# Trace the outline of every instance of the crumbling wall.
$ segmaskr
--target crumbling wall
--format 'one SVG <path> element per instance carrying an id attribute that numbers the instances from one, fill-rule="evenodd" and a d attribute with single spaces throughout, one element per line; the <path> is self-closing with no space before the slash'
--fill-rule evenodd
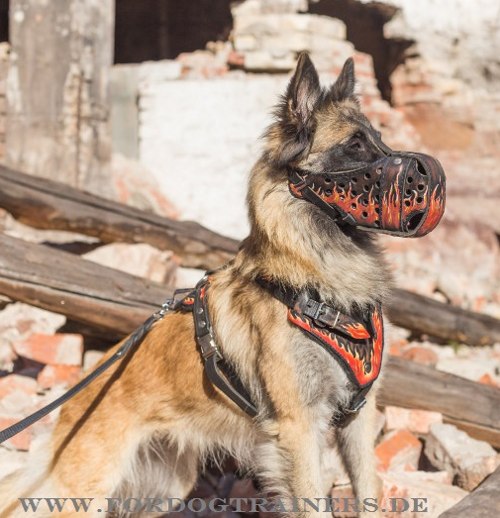
<path id="1" fill-rule="evenodd" d="M 130 70 L 130 77 L 135 76 L 137 81 L 139 158 L 153 173 L 165 192 L 175 202 L 183 218 L 196 220 L 213 229 L 241 239 L 248 231 L 245 198 L 248 172 L 259 156 L 261 145 L 259 137 L 271 120 L 270 112 L 285 88 L 299 52 L 308 49 L 326 84 L 334 81 L 345 60 L 352 55 L 355 61 L 359 92 L 364 110 L 374 125 L 382 130 L 387 141 L 396 148 L 416 147 L 418 135 L 401 113 L 393 109 L 382 98 L 378 89 L 371 55 L 356 51 L 346 37 L 346 27 L 342 21 L 326 16 L 293 12 L 300 6 L 283 2 L 279 7 L 284 12 L 276 13 L 276 7 L 252 0 L 233 8 L 234 28 L 229 42 L 209 45 L 208 49 L 181 55 L 177 60 L 141 64 Z M 223 193 L 224 211 L 216 200 Z M 121 66 L 120 75 L 128 67 Z"/>

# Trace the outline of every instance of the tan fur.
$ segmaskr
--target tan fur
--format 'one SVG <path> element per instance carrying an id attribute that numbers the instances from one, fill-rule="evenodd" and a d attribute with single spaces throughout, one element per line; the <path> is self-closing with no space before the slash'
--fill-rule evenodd
<path id="1" fill-rule="evenodd" d="M 370 240 L 342 233 L 334 223 L 323 221 L 317 210 L 305 201 L 294 199 L 288 192 L 286 173 L 264 155 L 252 171 L 248 198 L 252 230 L 233 262 L 214 274 L 208 293 L 209 310 L 220 349 L 236 370 L 260 410 L 254 421 L 208 383 L 194 337 L 192 314 L 170 314 L 156 324 L 139 348 L 64 406 L 46 454 L 47 460 L 39 473 L 21 472 L 0 483 L 1 517 L 25 516 L 16 503 L 17 496 L 92 497 L 99 499 L 116 496 L 184 498 L 188 495 L 206 458 L 230 453 L 260 479 L 266 490 L 276 491 L 283 497 L 323 498 L 329 485 L 320 466 L 332 432 L 330 422 L 333 413 L 348 402 L 353 389 L 340 365 L 325 351 L 287 321 L 286 308 L 253 281 L 257 274 L 267 274 L 280 282 L 298 287 L 315 286 L 324 299 L 347 310 L 379 300 L 387 290 L 388 277 L 377 249 Z M 379 497 L 373 457 L 375 392 L 372 388 L 367 405 L 350 425 L 333 433 L 359 499 Z M 317 135 L 301 161 L 306 162 L 310 152 L 319 153 L 355 130 L 355 122 L 349 121 L 356 104 L 348 100 L 316 115 Z M 277 126 L 270 129 L 266 150 L 284 141 Z M 371 512 L 365 515 L 375 518 L 380 514 Z M 86 516 L 103 516 L 95 511 Z"/>

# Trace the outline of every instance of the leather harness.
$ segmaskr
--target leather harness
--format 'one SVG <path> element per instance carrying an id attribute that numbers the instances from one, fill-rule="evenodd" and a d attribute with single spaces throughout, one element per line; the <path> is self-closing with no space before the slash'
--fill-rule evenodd
<path id="1" fill-rule="evenodd" d="M 298 292 L 290 288 L 284 288 L 268 279 L 259 276 L 255 281 L 274 297 L 288 307 L 288 320 L 294 325 L 298 326 L 307 336 L 320 345 L 338 361 L 355 388 L 355 392 L 349 404 L 332 418 L 332 423 L 336 426 L 344 426 L 356 415 L 366 402 L 365 396 L 380 373 L 383 345 L 383 324 L 380 306 L 374 307 L 365 319 L 356 319 L 333 308 L 305 290 Z M 204 364 L 205 371 L 209 380 L 244 411 L 253 418 L 257 413 L 257 408 L 235 371 L 225 359 L 216 343 L 206 303 L 206 299 L 210 281 L 209 276 L 205 276 L 191 293 L 174 306 L 176 310 L 193 312 L 196 338 Z"/>
<path id="2" fill-rule="evenodd" d="M 289 288 L 284 288 L 268 279 L 260 277 L 255 282 L 288 307 L 288 320 L 325 349 L 337 359 L 351 381 L 357 389 L 348 405 L 332 417 L 332 425 L 345 426 L 356 415 L 366 402 L 365 396 L 380 372 L 383 344 L 383 326 L 380 306 L 374 307 L 367 318 L 355 319 L 318 300 L 317 296 L 306 291 L 297 292 Z M 168 313 L 174 311 L 193 312 L 196 341 L 199 347 L 208 380 L 252 418 L 258 414 L 257 408 L 232 365 L 224 358 L 216 342 L 207 307 L 207 294 L 210 278 L 207 273 L 194 289 L 177 290 L 173 298 L 166 301 L 158 311 L 137 328 L 109 358 L 65 393 L 41 409 L 0 431 L 0 445 L 41 419 L 76 395 L 115 363 L 128 355 L 139 346 L 154 324 Z M 176 293 L 187 293 L 186 297 L 176 300 Z"/>

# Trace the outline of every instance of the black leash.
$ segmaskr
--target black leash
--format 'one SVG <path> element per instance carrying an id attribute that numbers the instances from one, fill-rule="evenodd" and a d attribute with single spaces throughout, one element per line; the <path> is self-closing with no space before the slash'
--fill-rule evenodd
<path id="1" fill-rule="evenodd" d="M 59 407 L 79 393 L 115 363 L 125 357 L 132 349 L 141 344 L 155 322 L 162 319 L 168 312 L 177 310 L 193 312 L 196 338 L 204 364 L 205 371 L 211 383 L 217 387 L 243 410 L 252 417 L 257 414 L 257 410 L 243 385 L 229 364 L 224 360 L 215 342 L 204 295 L 205 289 L 208 283 L 208 276 L 205 276 L 197 285 L 195 289 L 180 289 L 175 291 L 173 298 L 168 300 L 162 305 L 161 309 L 150 317 L 128 337 L 121 347 L 109 358 L 83 379 L 61 396 L 42 408 L 18 422 L 0 432 L 0 444 L 15 436 Z M 178 293 L 188 293 L 187 298 L 175 300 Z M 186 301 L 190 298 L 194 299 L 191 304 Z"/>
<path id="2" fill-rule="evenodd" d="M 154 323 L 159 320 L 169 311 L 175 309 L 175 293 L 174 298 L 165 302 L 160 310 L 151 316 L 138 328 L 131 334 L 117 351 L 113 355 L 100 365 L 96 369 L 61 396 L 42 408 L 18 422 L 0 432 L 0 444 L 8 440 L 32 425 L 62 405 L 81 391 L 119 360 L 125 357 L 130 350 L 141 343 L 150 330 Z"/>

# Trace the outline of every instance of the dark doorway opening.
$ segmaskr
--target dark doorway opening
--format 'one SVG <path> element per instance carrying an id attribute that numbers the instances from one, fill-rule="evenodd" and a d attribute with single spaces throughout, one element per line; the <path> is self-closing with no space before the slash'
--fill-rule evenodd
<path id="1" fill-rule="evenodd" d="M 149 60 L 173 59 L 183 52 L 190 52 L 205 48 L 207 41 L 227 40 L 233 23 L 230 7 L 230 0 L 198 0 L 194 1 L 164 0 L 116 0 L 115 32 L 115 63 L 136 63 Z"/>
<path id="2" fill-rule="evenodd" d="M 396 67 L 405 60 L 405 52 L 414 41 L 403 39 L 388 39 L 384 36 L 383 27 L 397 12 L 399 8 L 376 2 L 372 2 L 368 4 L 363 4 L 355 0 L 319 0 L 309 2 L 309 12 L 338 18 L 346 24 L 347 32 L 347 39 L 352 42 L 357 50 L 371 55 L 373 59 L 375 75 L 382 98 L 390 102 L 392 91 L 390 76 Z"/>
<path id="3" fill-rule="evenodd" d="M 9 0 L 0 0 L 0 42 L 9 42 Z"/>

